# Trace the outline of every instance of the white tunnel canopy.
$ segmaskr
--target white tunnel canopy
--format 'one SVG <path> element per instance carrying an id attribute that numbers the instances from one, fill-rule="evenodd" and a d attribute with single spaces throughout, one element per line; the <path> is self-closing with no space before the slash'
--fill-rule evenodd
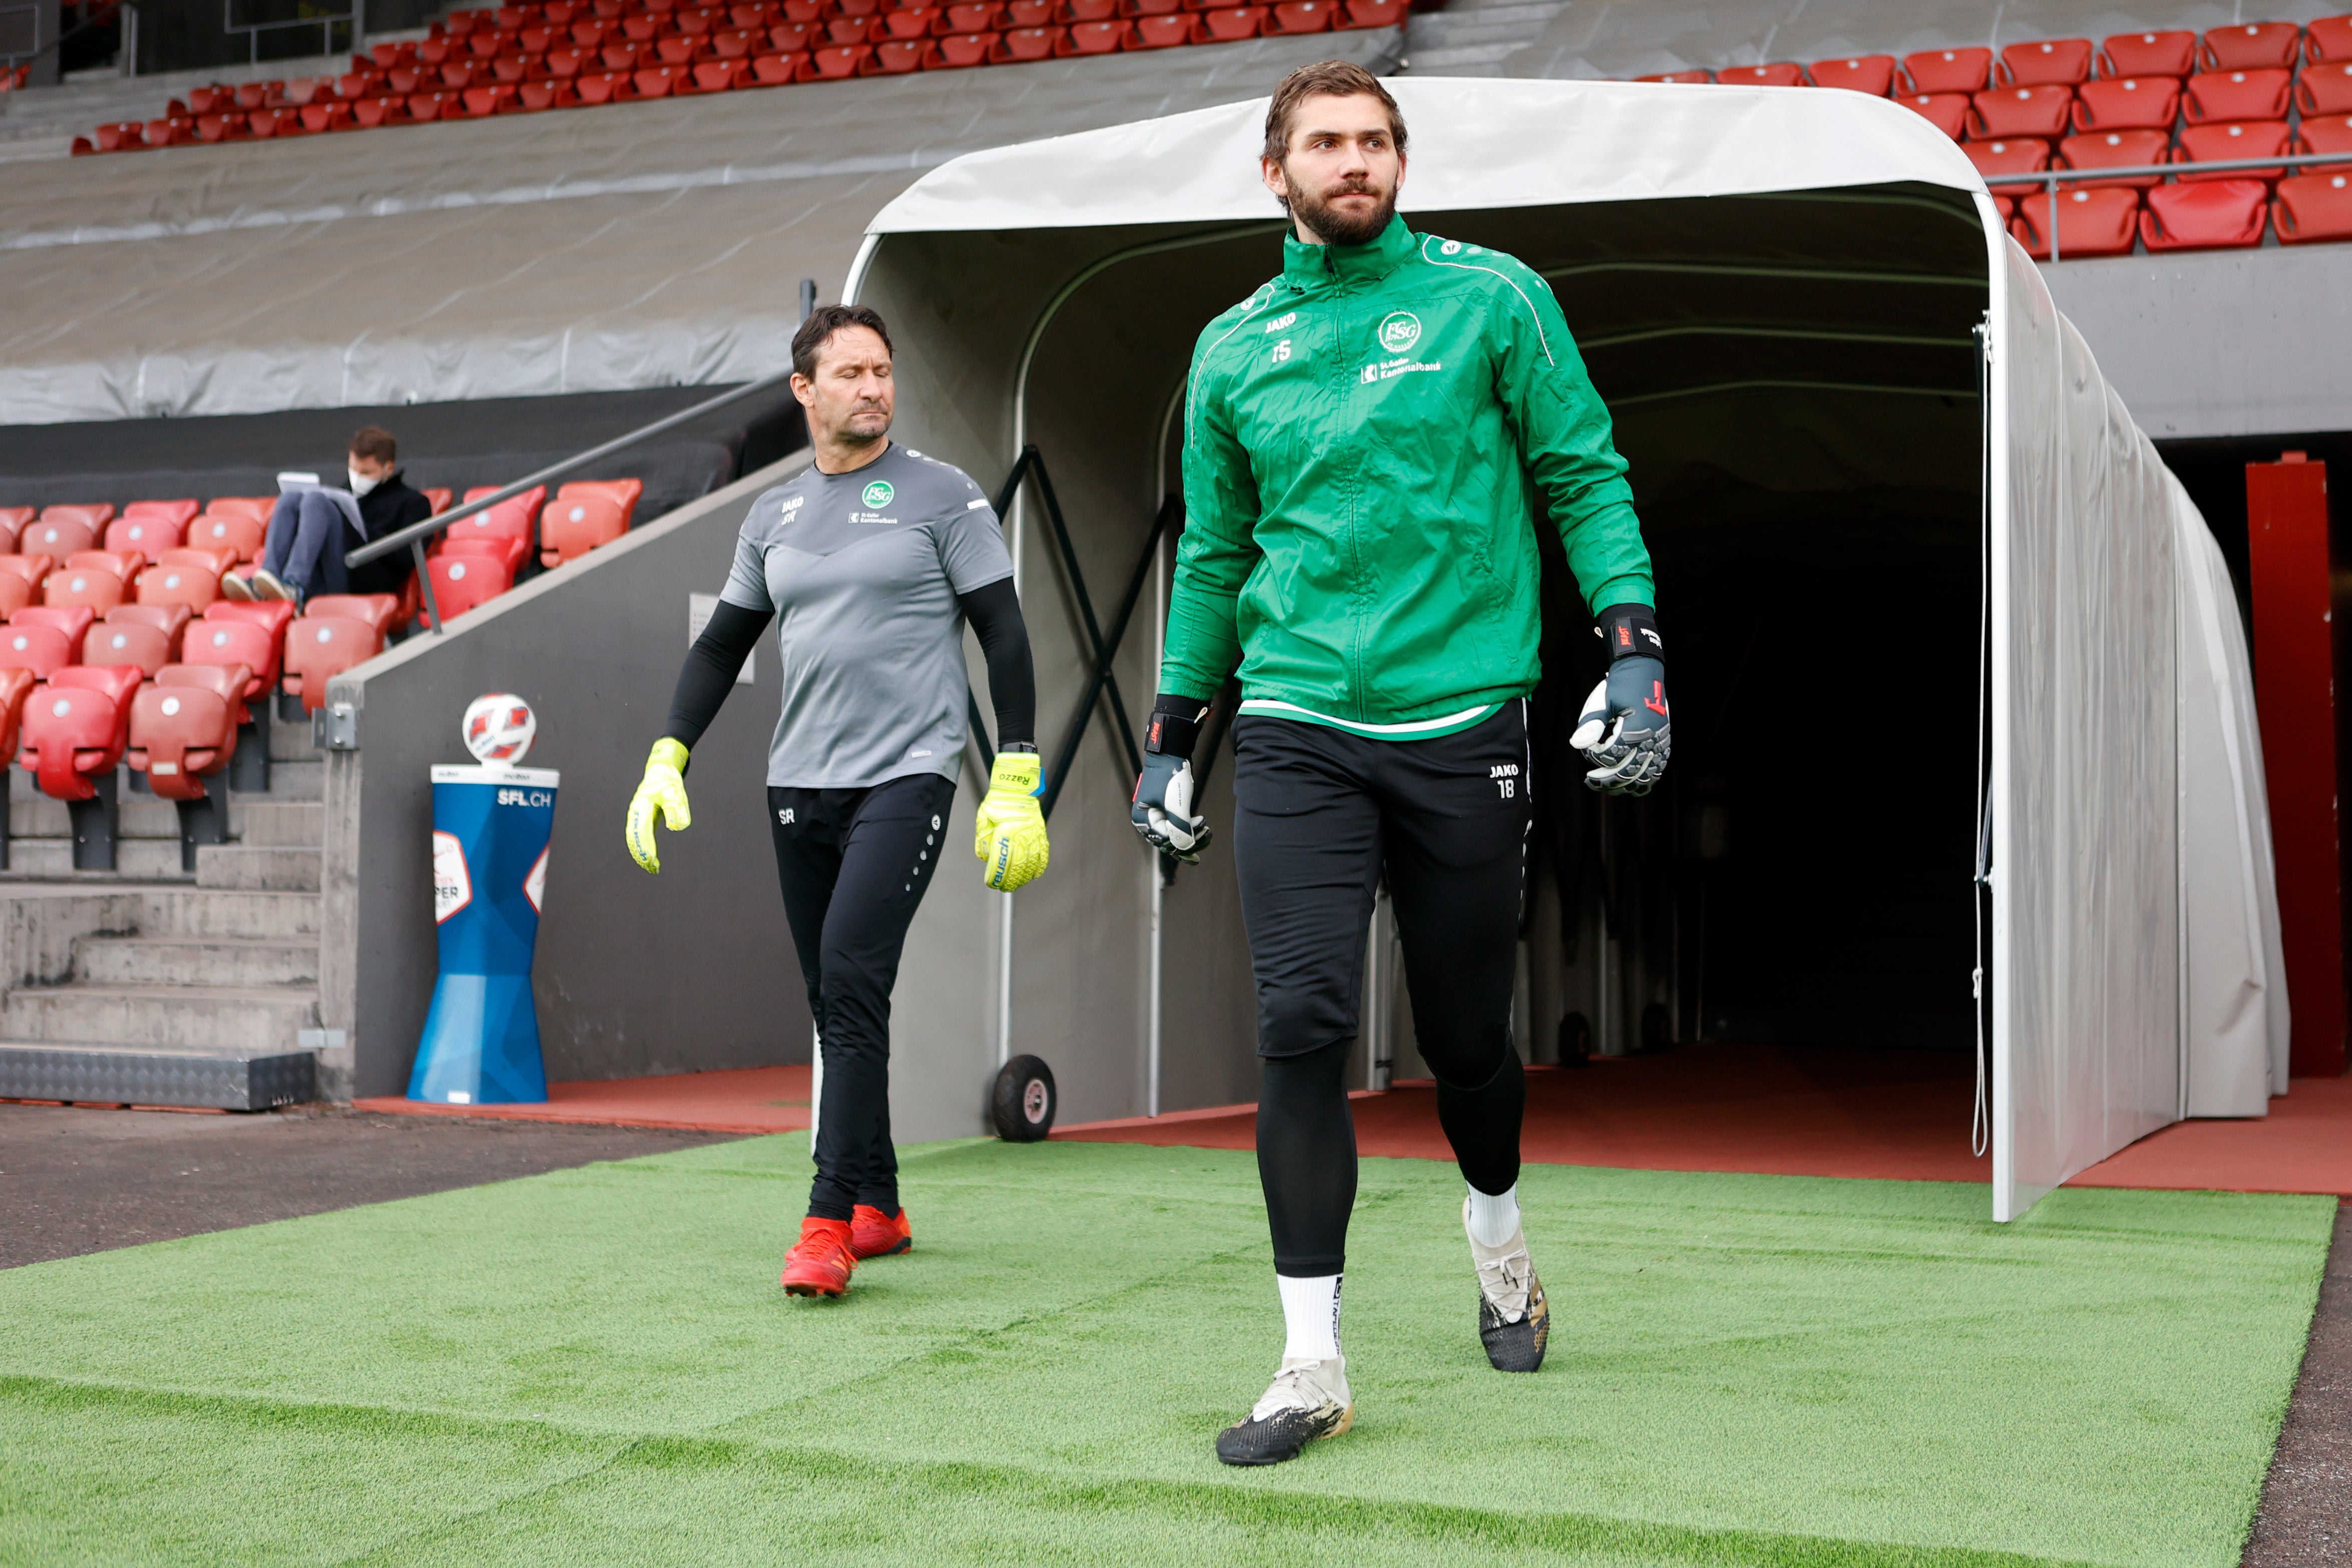
<path id="1" fill-rule="evenodd" d="M 1984 682 L 1948 683 L 1938 841 L 1959 821 L 1950 896 L 1968 900 L 1976 807 L 1987 801 L 1993 1215 L 2008 1219 L 2068 1176 L 2184 1113 L 2258 1115 L 2285 1085 L 2284 985 L 2244 639 L 2200 520 L 2000 224 L 1978 173 L 1952 141 L 1897 103 L 1838 90 L 1410 78 L 1391 80 L 1409 126 L 1408 219 L 1519 255 L 1559 293 L 1636 472 L 1673 497 L 1788 498 L 1738 521 L 1797 537 L 1810 497 L 1903 493 L 1950 566 L 1920 591 L 1942 602 L 1940 658 L 1985 640 Z M 1047 449 L 1097 600 L 1124 575 L 1162 492 L 1174 487 L 1171 422 L 1198 329 L 1273 272 L 1277 215 L 1256 174 L 1265 99 L 962 156 L 924 175 L 870 224 L 850 294 L 884 309 L 900 348 L 901 432 L 992 483 L 1027 441 Z M 1246 1033 L 1246 963 L 1202 967 L 1164 945 L 1160 900 L 1117 812 L 1055 817 L 1055 877 L 1022 894 L 1019 940 L 1007 913 L 986 962 L 950 916 L 915 939 L 991 988 L 995 1051 L 1037 1049 L 1052 1060 L 1075 1114 L 1162 1109 L 1161 1009 Z M 1078 688 L 1079 643 L 1036 609 L 1044 715 Z M 1033 601 L 1065 568 L 1030 514 L 1009 519 Z M 1885 789 L 1903 759 L 1871 755 L 1823 781 L 1828 789 Z M 1065 793 L 1108 794 L 1120 763 L 1107 747 L 1079 758 Z M 1202 1104 L 1248 1097 L 1239 1071 L 1168 1095 Z M 1151 957 L 1130 974 L 1110 941 L 1131 909 Z M 1129 643 L 1118 678 L 1148 700 L 1152 662 Z M 1981 792 L 1966 761 L 1984 735 Z M 1141 1018 L 1135 1043 L 1103 1019 Z"/>

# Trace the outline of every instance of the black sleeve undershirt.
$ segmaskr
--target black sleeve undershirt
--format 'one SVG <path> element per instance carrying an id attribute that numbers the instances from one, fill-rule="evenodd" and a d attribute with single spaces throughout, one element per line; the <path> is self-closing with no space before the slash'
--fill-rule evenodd
<path id="1" fill-rule="evenodd" d="M 772 612 L 752 611 L 721 601 L 690 650 L 680 673 L 663 734 L 692 749 L 725 701 L 742 665 L 773 619 Z M 959 603 L 981 643 L 996 714 L 999 744 L 1034 743 L 1034 689 L 1032 656 L 1016 592 L 1009 577 L 959 597 Z"/>

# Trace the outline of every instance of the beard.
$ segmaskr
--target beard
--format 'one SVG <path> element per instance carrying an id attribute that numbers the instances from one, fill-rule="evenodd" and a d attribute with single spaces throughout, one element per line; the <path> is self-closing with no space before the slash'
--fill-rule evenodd
<path id="1" fill-rule="evenodd" d="M 1359 219 L 1328 205 L 1331 199 L 1350 194 L 1373 194 L 1373 187 L 1362 182 L 1349 180 L 1318 195 L 1294 189 L 1289 204 L 1294 216 L 1328 244 L 1337 246 L 1363 245 L 1376 239 L 1387 227 L 1395 211 L 1396 193 L 1392 187 L 1372 210 Z"/>

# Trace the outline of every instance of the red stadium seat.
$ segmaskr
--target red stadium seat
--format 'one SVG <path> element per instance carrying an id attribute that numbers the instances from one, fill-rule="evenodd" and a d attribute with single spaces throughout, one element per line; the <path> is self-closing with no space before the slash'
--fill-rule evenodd
<path id="1" fill-rule="evenodd" d="M 567 482 L 559 487 L 557 494 L 559 500 L 583 495 L 604 495 L 620 506 L 625 528 L 632 524 L 635 507 L 643 496 L 643 482 L 634 477 L 614 480 Z"/>
<path id="2" fill-rule="evenodd" d="M 29 593 L 37 594 L 40 585 L 53 568 L 52 559 L 45 554 L 13 554 L 0 555 L 0 573 L 17 579 L 26 584 Z"/>
<path id="3" fill-rule="evenodd" d="M 872 16 L 833 17 L 824 24 L 824 36 L 817 47 L 858 45 L 867 43 L 877 24 Z"/>
<path id="4" fill-rule="evenodd" d="M 200 504 L 193 498 L 164 500 L 137 500 L 127 505 L 121 514 L 123 518 L 144 517 L 162 517 L 183 528 L 202 511 Z"/>
<path id="5" fill-rule="evenodd" d="M 251 562 L 258 558 L 266 540 L 266 519 L 256 519 L 241 513 L 224 513 L 215 500 L 211 510 L 193 521 L 184 536 L 184 545 L 232 549 L 238 562 Z"/>
<path id="6" fill-rule="evenodd" d="M 1961 147 L 1990 187 L 2012 193 L 2041 188 L 2037 183 L 2002 185 L 1996 176 L 2036 172 L 2050 168 L 2051 150 L 2049 142 L 2030 139 L 2011 141 L 1969 141 Z"/>
<path id="7" fill-rule="evenodd" d="M 183 523 L 168 517 L 130 512 L 109 525 L 103 538 L 103 547 L 110 551 L 136 551 L 145 558 L 156 558 L 163 549 L 180 547 L 185 531 Z"/>
<path id="8" fill-rule="evenodd" d="M 2085 83 L 2078 91 L 2073 109 L 2073 126 L 2078 132 L 2147 129 L 2169 131 L 2178 116 L 2181 84 L 2170 78 L 2120 78 Z"/>
<path id="9" fill-rule="evenodd" d="M 1257 37 L 1265 16 L 1265 7 L 1261 5 L 1234 7 L 1224 7 L 1195 14 L 1190 40 L 1195 44 L 1243 40 Z"/>
<path id="10" fill-rule="evenodd" d="M 2090 79 L 2095 48 L 2088 37 L 2012 43 L 2002 49 L 1994 77 L 1996 84 L 2011 86 L 2063 85 L 2072 87 Z"/>
<path id="11" fill-rule="evenodd" d="M 221 574 L 206 566 L 193 566 L 167 559 L 141 574 L 134 587 L 135 601 L 141 605 L 154 607 L 183 606 L 193 614 L 201 612 L 219 599 Z M 166 557 L 180 556 L 183 551 L 168 551 Z"/>
<path id="12" fill-rule="evenodd" d="M 2150 252 L 2206 248 L 2258 247 L 2266 224 L 2268 186 L 2257 178 L 2221 178 L 2200 183 L 2160 185 L 2145 193 L 2146 208 L 2140 218 L 2141 240 Z"/>
<path id="13" fill-rule="evenodd" d="M 2284 120 L 2241 123 L 2196 125 L 2184 130 L 2172 157 L 2176 162 L 2188 163 L 2248 159 L 2287 154 L 2292 141 Z M 2231 171 L 2213 174 L 2183 173 L 2178 177 L 2183 181 L 2241 179 L 2276 180 L 2285 172 L 2283 165 L 2264 169 Z"/>
<path id="14" fill-rule="evenodd" d="M 55 626 L 34 624 L 16 625 L 12 615 L 10 625 L 0 629 L 0 667 L 29 671 L 37 677 L 46 678 L 52 671 L 69 665 L 78 652 L 75 640 Z"/>
<path id="15" fill-rule="evenodd" d="M 200 570 L 209 570 L 216 580 L 237 563 L 233 550 L 225 545 L 188 543 L 179 549 L 164 551 L 159 561 L 160 565 L 184 567 Z"/>
<path id="16" fill-rule="evenodd" d="M 2352 240 L 2352 173 L 2335 172 L 2294 176 L 2280 182 L 2272 216 L 2282 245 Z"/>
<path id="17" fill-rule="evenodd" d="M 129 720 L 125 759 L 132 769 L 148 774 L 151 791 L 160 798 L 176 800 L 203 800 L 208 792 L 204 779 L 226 768 L 234 755 L 239 725 L 235 704 L 220 691 L 189 682 L 158 683 L 135 694 Z"/>
<path id="18" fill-rule="evenodd" d="M 1071 24 L 1056 47 L 1057 57 L 1109 54 L 1122 49 L 1132 29 L 1126 20 Z M 1297 14 L 1298 20 L 1315 23 L 1306 30 L 1312 32 L 1328 31 L 1338 0 L 1288 0 L 1286 5 L 1276 7 L 1277 13 L 1286 10 Z"/>
<path id="19" fill-rule="evenodd" d="M 27 699 L 37 685 L 36 677 L 29 671 L 15 668 L 0 668 L 0 767 L 14 761 L 17 754 L 23 713 Z"/>
<path id="20" fill-rule="evenodd" d="M 165 664 L 175 662 L 170 636 L 152 625 L 106 622 L 91 625 L 82 639 L 80 664 L 86 666 L 128 665 L 138 668 L 148 679 Z"/>
<path id="21" fill-rule="evenodd" d="M 2058 146 L 2057 165 L 2074 169 L 2152 166 L 2167 162 L 2168 137 L 2164 131 L 2150 128 L 2081 134 L 2066 138 Z M 2081 189 L 2120 187 L 2145 189 L 2160 183 L 2160 176 L 2143 176 L 2071 182 L 2069 188 Z"/>
<path id="22" fill-rule="evenodd" d="M 856 76 L 859 68 L 871 52 L 871 47 L 866 45 L 823 46 L 811 51 L 797 74 L 797 79 L 803 81 L 845 79 Z"/>
<path id="23" fill-rule="evenodd" d="M 1951 93 L 1976 93 L 1990 86 L 1992 54 L 1990 48 L 1969 48 L 1921 51 L 1903 57 L 1900 90 L 1907 96 Z"/>
<path id="24" fill-rule="evenodd" d="M 518 89 L 517 112 L 533 112 L 576 104 L 579 99 L 569 82 L 551 79 L 522 83 Z"/>
<path id="25" fill-rule="evenodd" d="M 55 607 L 71 606 L 87 608 L 94 613 L 109 610 L 123 601 L 128 588 L 124 576 L 92 565 L 71 565 L 53 572 L 43 583 L 43 603 Z M 77 552 L 83 555 L 95 555 L 106 552 Z"/>
<path id="26" fill-rule="evenodd" d="M 1334 25 L 1336 29 L 1365 29 L 1401 26 L 1405 19 L 1406 10 L 1404 0 L 1347 0 L 1342 16 Z"/>
<path id="27" fill-rule="evenodd" d="M 1787 87 L 1805 85 L 1802 68 L 1793 63 L 1782 62 L 1753 66 L 1727 67 L 1717 70 L 1716 78 L 1718 84 Z"/>
<path id="28" fill-rule="evenodd" d="M 443 513 L 449 509 L 452 504 L 452 492 L 448 487 L 436 486 L 426 486 L 419 492 L 425 496 L 432 508 L 434 514 Z"/>
<path id="29" fill-rule="evenodd" d="M 356 124 L 361 128 L 373 128 L 407 122 L 405 96 L 384 95 L 358 101 L 352 106 Z"/>
<path id="30" fill-rule="evenodd" d="M 2210 29 L 2205 35 L 2198 57 L 2204 71 L 2215 71 L 2287 68 L 2293 65 L 2302 42 L 2301 29 L 2291 23 L 2269 22 Z"/>
<path id="31" fill-rule="evenodd" d="M 488 558 L 457 554 L 431 557 L 427 563 L 435 602 L 443 614 L 452 619 L 506 591 L 512 584 L 502 561 Z M 430 609 L 420 614 L 420 624 L 431 625 Z"/>
<path id="32" fill-rule="evenodd" d="M 510 110 L 519 103 L 519 95 L 516 87 L 505 84 L 466 89 L 461 97 L 467 115 L 472 118 L 484 118 Z"/>
<path id="33" fill-rule="evenodd" d="M 971 68 L 986 64 L 997 39 L 995 32 L 982 32 L 940 37 L 934 39 L 930 50 L 925 57 L 925 69 L 929 70 Z M 1190 17 L 1181 17 L 1182 22 L 1188 34 L 1192 24 Z"/>
<path id="34" fill-rule="evenodd" d="M 579 48 L 561 47 L 548 51 L 541 63 L 549 77 L 562 78 L 576 77 L 583 68 L 589 51 Z"/>
<path id="35" fill-rule="evenodd" d="M 772 52 L 781 55 L 803 55 L 820 46 L 826 38 L 825 29 L 819 23 L 804 21 L 781 24 L 770 29 L 768 37 Z"/>
<path id="36" fill-rule="evenodd" d="M 736 58 L 706 59 L 690 68 L 689 78 L 674 89 L 677 94 L 701 94 L 728 91 L 745 84 L 750 75 L 749 61 Z M 916 47 L 919 55 L 921 47 L 919 43 Z"/>
<path id="37" fill-rule="evenodd" d="M 2103 78 L 2144 78 L 2164 76 L 2184 78 L 2195 71 L 2198 39 L 2193 30 L 2172 30 L 2113 35 L 2104 39 L 2098 60 L 2098 74 Z"/>
<path id="38" fill-rule="evenodd" d="M 2297 152 L 2307 155 L 2343 154 L 2352 155 L 2352 114 L 2321 119 L 2306 118 L 2302 122 L 2294 146 Z M 2296 171 L 2297 174 L 2343 172 L 2352 168 L 2352 162 L 2343 165 L 2306 165 Z"/>
<path id="39" fill-rule="evenodd" d="M 173 659 L 177 660 L 183 632 L 192 618 L 190 610 L 184 604 L 158 605 L 123 604 L 107 612 L 101 625 L 136 624 L 151 626 L 165 634 Z"/>
<path id="40" fill-rule="evenodd" d="M 1634 78 L 1637 82 L 1686 85 L 1711 84 L 1715 78 L 1712 71 L 1703 68 L 1696 68 L 1641 76 Z"/>
<path id="41" fill-rule="evenodd" d="M 573 82 L 573 90 L 581 103 L 592 105 L 629 100 L 630 72 L 624 70 L 583 72 Z"/>
<path id="42" fill-rule="evenodd" d="M 2352 113 L 2352 62 L 2307 66 L 2303 72 L 2295 94 L 2296 106 L 2305 117 Z"/>
<path id="43" fill-rule="evenodd" d="M 1900 95 L 1895 100 L 1927 120 L 1955 141 L 1962 140 L 1970 109 L 1970 99 L 1967 95 L 1956 94 Z"/>
<path id="44" fill-rule="evenodd" d="M 146 563 L 146 555 L 138 549 L 115 550 L 93 549 L 75 553 L 68 558 L 65 564 L 68 569 L 91 568 L 110 572 L 128 582 Z"/>
<path id="45" fill-rule="evenodd" d="M 797 79 L 800 68 L 807 61 L 805 53 L 763 55 L 753 59 L 749 85 L 765 87 L 787 85 Z"/>
<path id="46" fill-rule="evenodd" d="M 184 633 L 182 660 L 188 664 L 238 665 L 249 672 L 242 696 L 249 704 L 276 684 L 279 643 L 266 627 L 251 622 L 206 620 L 193 622 Z"/>
<path id="47" fill-rule="evenodd" d="M 609 495 L 591 493 L 569 497 L 561 496 L 541 515 L 541 562 L 551 569 L 623 536 L 627 530 L 628 519 L 617 500 Z"/>
<path id="48" fill-rule="evenodd" d="M 200 620 L 204 626 L 226 622 L 259 626 L 269 637 L 268 656 L 255 665 L 257 674 L 266 684 L 274 684 L 281 668 L 285 637 L 297 612 L 292 604 L 280 601 L 244 602 L 220 601 L 206 609 Z M 185 641 L 192 641 L 202 632 L 202 625 L 192 629 Z"/>
<path id="49" fill-rule="evenodd" d="M 23 577 L 10 571 L 0 571 L 0 620 L 33 604 L 36 593 L 33 585 Z"/>
<path id="50" fill-rule="evenodd" d="M 1011 63 L 1052 57 L 1061 40 L 1063 28 L 1040 26 L 1011 28 L 1002 32 L 991 54 L 991 63 Z M 1262 15 L 1264 7 L 1255 7 Z"/>
<path id="51" fill-rule="evenodd" d="M 306 712 L 323 707 L 331 677 L 375 655 L 383 647 L 383 632 L 369 622 L 340 616 L 307 614 L 291 625 L 287 641 L 284 690 L 300 698 Z"/>
<path id="52" fill-rule="evenodd" d="M 894 39 L 928 41 L 941 13 L 938 6 L 917 5 L 895 9 L 885 14 L 877 19 L 879 30 L 877 37 Z"/>
<path id="53" fill-rule="evenodd" d="M 442 66 L 437 74 L 437 80 L 433 84 L 438 89 L 461 91 L 466 89 L 480 84 L 481 77 L 476 63 L 469 61 L 457 61 Z"/>
<path id="54" fill-rule="evenodd" d="M 2032 137 L 2051 140 L 2067 133 L 2075 95 L 2071 88 L 2061 86 L 2001 88 L 1974 94 L 1968 119 L 1968 132 L 1972 141 Z"/>
<path id="55" fill-rule="evenodd" d="M 530 551 L 530 541 L 522 538 L 491 536 L 460 536 L 448 540 L 435 554 L 455 554 L 478 557 L 498 561 L 507 569 L 510 580 Z"/>
<path id="56" fill-rule="evenodd" d="M 673 89 L 680 77 L 688 74 L 682 67 L 662 66 L 652 68 L 639 68 L 631 77 L 635 98 L 641 99 L 651 99 L 671 96 Z"/>
<path id="57" fill-rule="evenodd" d="M 401 600 L 395 594 L 380 593 L 376 594 L 343 594 L 313 596 L 305 605 L 304 615 L 313 617 L 336 617 L 359 621 L 373 626 L 381 636 L 388 636 L 400 621 Z"/>
<path id="58" fill-rule="evenodd" d="M 11 544 L 24 528 L 34 522 L 37 517 L 37 509 L 30 507 L 0 507 L 0 532 L 4 532 Z"/>
<path id="59" fill-rule="evenodd" d="M 2283 68 L 2201 74 L 2189 78 L 2182 98 L 2183 117 L 2188 125 L 2229 121 L 2285 120 L 2292 89 L 2292 73 Z"/>
<path id="60" fill-rule="evenodd" d="M 942 10 L 942 21 L 935 25 L 935 31 L 940 36 L 960 35 L 999 30 L 1002 24 L 1003 5 L 998 0 L 965 0 L 965 3 L 947 5 Z"/>
<path id="61" fill-rule="evenodd" d="M 1053 25 L 1056 0 L 1005 0 L 1003 28 L 1010 29 L 1046 26 Z"/>
<path id="62" fill-rule="evenodd" d="M 1133 30 L 1127 46 L 1130 50 L 1160 48 L 1185 44 L 1192 26 L 1190 16 L 1177 14 L 1138 16 L 1132 20 Z M 1393 5 L 1396 0 L 1349 0 L 1348 18 L 1342 25 L 1346 26 L 1392 25 L 1381 23 L 1361 24 L 1356 19 L 1365 6 L 1386 3 Z"/>
<path id="63" fill-rule="evenodd" d="M 929 39 L 886 38 L 873 46 L 873 51 L 860 67 L 860 76 L 910 74 L 921 68 L 924 56 L 929 47 Z"/>
<path id="64" fill-rule="evenodd" d="M 2304 57 L 2312 64 L 2352 60 L 2352 14 L 2321 18 L 2308 23 L 2305 29 Z"/>
<path id="65" fill-rule="evenodd" d="M 42 553 L 60 560 L 73 552 L 95 549 L 104 519 L 89 520 L 76 511 L 68 514 L 64 507 L 47 507 L 38 520 L 19 536 L 18 546 L 21 553 Z"/>
<path id="66" fill-rule="evenodd" d="M 2104 187 L 2096 189 L 2061 191 L 2057 204 L 2059 259 L 2126 255 L 2133 251 L 2141 198 L 2136 190 Z M 2051 254 L 2048 233 L 2051 211 L 2046 196 L 2038 193 L 2019 199 L 2011 233 L 2036 260 L 2049 260 Z"/>
<path id="67" fill-rule="evenodd" d="M 674 35 L 655 40 L 656 59 L 659 64 L 688 68 L 703 56 L 705 49 L 705 39 L 700 37 Z"/>
<path id="68" fill-rule="evenodd" d="M 81 640 L 97 618 L 95 612 L 87 606 L 74 605 L 29 605 L 11 615 L 9 624 L 18 627 L 40 626 L 57 629 L 68 638 L 69 648 L 78 654 Z"/>
<path id="69" fill-rule="evenodd" d="M 21 730 L 24 766 L 35 774 L 43 794 L 68 801 L 91 800 L 100 793 L 90 776 L 111 773 L 121 763 L 128 742 L 128 713 L 142 680 L 136 667 L 59 668 L 26 702 Z"/>
<path id="70" fill-rule="evenodd" d="M 1329 30 L 1339 12 L 1335 0 L 1282 0 L 1272 6 L 1265 28 L 1265 37 L 1293 36 Z"/>
<path id="71" fill-rule="evenodd" d="M 1050 19 L 1066 25 L 1107 21 L 1118 18 L 1121 0 L 1062 0 Z"/>
<path id="72" fill-rule="evenodd" d="M 1874 55 L 1816 61 L 1810 68 L 1811 79 L 1814 86 L 1841 88 L 1882 97 L 1890 95 L 1896 63 L 1892 56 Z"/>

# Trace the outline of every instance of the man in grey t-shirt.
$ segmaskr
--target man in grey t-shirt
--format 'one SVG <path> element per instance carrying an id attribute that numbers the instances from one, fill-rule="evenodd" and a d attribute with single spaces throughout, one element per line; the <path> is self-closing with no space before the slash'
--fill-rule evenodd
<path id="1" fill-rule="evenodd" d="M 752 503 L 719 603 L 686 660 L 667 726 L 628 811 L 627 843 L 641 867 L 658 873 L 655 824 L 683 830 L 690 821 L 682 778 L 689 755 L 772 617 L 777 621 L 784 696 L 767 765 L 768 801 L 782 890 L 823 1052 L 814 1183 L 799 1241 L 787 1254 L 782 1283 L 793 1295 L 842 1295 L 858 1260 L 908 1250 L 911 1228 L 898 1198 L 888 1115 L 889 1001 L 906 932 L 942 853 L 970 702 L 961 636 L 968 619 L 985 655 L 1001 747 L 978 815 L 976 847 L 987 885 L 1010 892 L 1043 871 L 1047 859 L 1031 657 L 1001 528 L 984 495 L 961 471 L 887 441 L 894 404 L 892 352 L 882 318 L 867 308 L 833 306 L 815 311 L 794 336 L 793 391 L 807 413 L 814 464 Z"/>

